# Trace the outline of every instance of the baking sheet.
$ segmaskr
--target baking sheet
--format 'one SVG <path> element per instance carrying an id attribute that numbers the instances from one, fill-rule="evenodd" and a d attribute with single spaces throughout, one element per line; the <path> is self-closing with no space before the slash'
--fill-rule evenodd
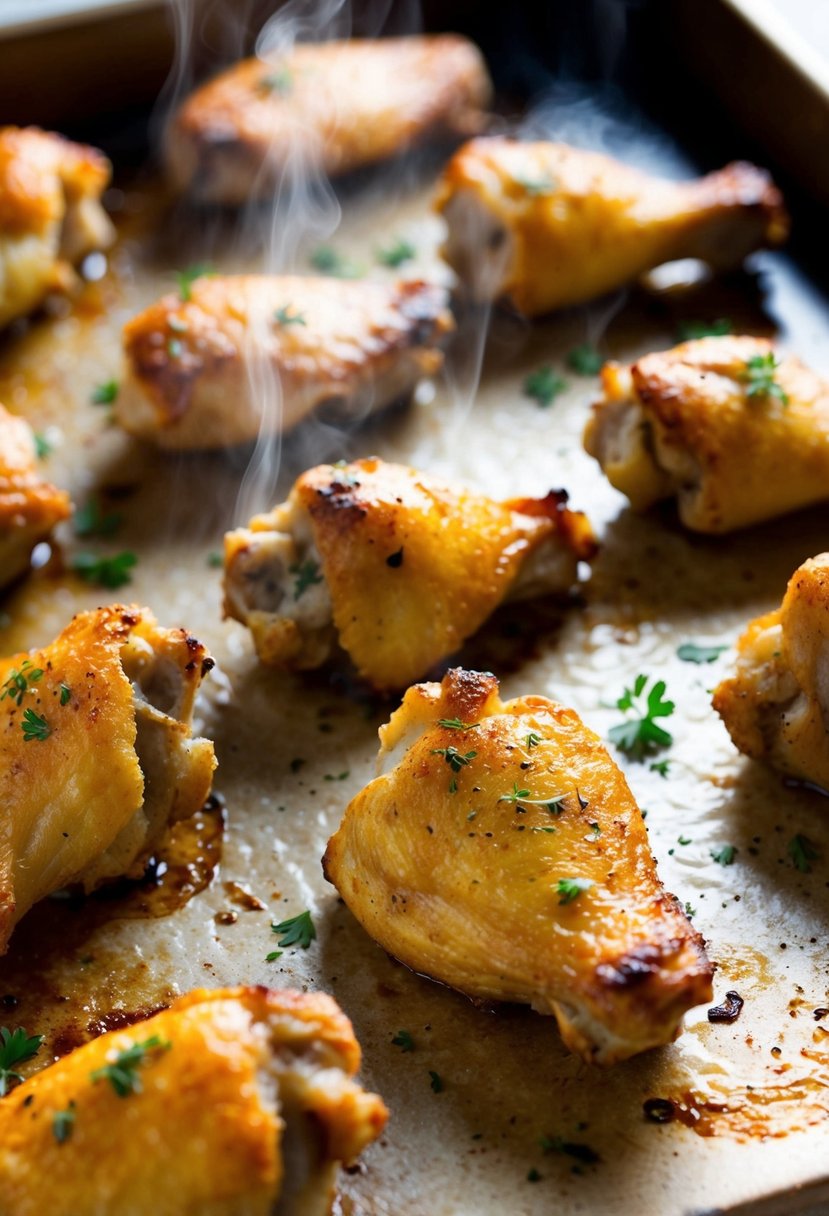
<path id="1" fill-rule="evenodd" d="M 276 249 L 165 207 L 151 181 L 112 196 L 123 235 L 104 277 L 87 285 L 76 303 L 6 339 L 0 351 L 0 398 L 55 444 L 45 470 L 81 504 L 95 491 L 125 517 L 113 541 L 78 541 L 67 526 L 48 561 L 3 604 L 3 653 L 50 640 L 76 610 L 118 597 L 85 586 L 62 570 L 72 552 L 134 550 L 139 557 L 132 585 L 118 594 L 148 604 L 166 625 L 186 624 L 219 661 L 200 701 L 201 728 L 216 741 L 225 824 L 220 863 L 206 886 L 178 908 L 180 887 L 204 883 L 215 859 L 197 860 L 218 828 L 215 810 L 179 848 L 159 885 L 85 901 L 48 901 L 25 918 L 0 966 L 1 1019 L 47 1035 L 38 1065 L 101 1029 L 122 1023 L 199 984 L 256 983 L 321 987 L 335 996 L 350 1015 L 364 1050 L 363 1082 L 383 1095 L 393 1113 L 385 1136 L 342 1181 L 341 1216 L 657 1212 L 664 1216 L 723 1210 L 782 1192 L 763 1212 L 795 1212 L 799 1205 L 828 1198 L 829 1024 L 812 1013 L 829 1003 L 825 946 L 829 913 L 829 805 L 819 794 L 785 788 L 777 777 L 738 757 L 709 705 L 708 691 L 729 668 L 728 652 L 709 667 L 681 663 L 674 652 L 681 641 L 734 642 L 747 619 L 778 604 L 789 575 L 802 560 L 828 546 L 825 507 L 723 540 L 693 538 L 680 531 L 669 513 L 635 517 L 581 449 L 580 434 L 597 381 L 567 371 L 563 355 L 582 341 L 598 341 L 603 354 L 624 359 L 674 342 L 676 318 L 732 317 L 738 328 L 767 333 L 785 316 L 784 339 L 827 373 L 825 301 L 783 256 L 761 255 L 751 273 L 690 296 L 630 294 L 529 327 L 515 318 L 493 317 L 479 391 L 480 317 L 464 321 L 446 376 L 409 408 L 392 411 L 350 435 L 317 421 L 270 453 L 164 457 L 122 436 L 89 400 L 92 387 L 119 375 L 119 329 L 126 318 L 174 283 L 173 270 L 205 256 L 226 270 L 270 264 L 277 254 L 307 267 L 307 244 Z M 322 876 L 318 859 L 349 798 L 373 775 L 377 728 L 391 709 L 360 696 L 346 676 L 281 677 L 259 669 L 242 626 L 220 622 L 220 572 L 209 564 L 225 529 L 284 494 L 307 463 L 369 453 L 410 462 L 503 497 L 564 486 L 601 533 L 602 549 L 580 605 L 523 607 L 502 613 L 458 658 L 498 672 L 504 696 L 540 692 L 572 705 L 603 736 L 620 715 L 609 706 L 639 672 L 662 675 L 676 704 L 668 778 L 633 763 L 627 767 L 666 886 L 689 904 L 718 964 L 714 1003 L 736 987 L 746 1004 L 735 1025 L 709 1025 L 704 1007 L 693 1011 L 677 1044 L 599 1073 L 564 1052 L 553 1022 L 521 1009 L 486 1010 L 394 963 L 366 936 Z M 393 202 L 378 189 L 352 189 L 332 245 L 383 278 L 375 249 L 399 234 L 413 241 L 419 256 L 404 272 L 447 276 L 434 255 L 441 224 L 428 213 L 429 181 L 411 185 Z M 276 942 L 269 925 L 310 907 L 319 935 L 313 947 L 264 962 Z M 548 361 L 568 379 L 568 390 L 545 410 L 522 394 L 523 376 Z M 794 870 L 785 847 L 795 832 L 809 836 L 822 854 L 808 875 Z M 653 1096 L 678 1102 L 682 1119 L 660 1126 L 644 1119 L 642 1103 Z M 541 1137 L 594 1149 L 599 1162 L 541 1149 Z M 714 863 L 708 851 L 729 842 L 740 850 L 730 868 Z M 403 1054 L 391 1040 L 401 1028 L 413 1034 L 415 1051 Z M 432 1092 L 430 1069 L 444 1079 L 443 1093 Z"/>

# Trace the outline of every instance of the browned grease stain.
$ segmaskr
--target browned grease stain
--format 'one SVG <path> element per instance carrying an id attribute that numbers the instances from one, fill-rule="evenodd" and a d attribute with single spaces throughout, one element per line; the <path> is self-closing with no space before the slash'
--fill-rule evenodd
<path id="1" fill-rule="evenodd" d="M 230 898 L 230 902 L 246 911 L 260 911 L 266 909 L 266 904 L 236 881 L 224 881 L 223 888 Z"/>

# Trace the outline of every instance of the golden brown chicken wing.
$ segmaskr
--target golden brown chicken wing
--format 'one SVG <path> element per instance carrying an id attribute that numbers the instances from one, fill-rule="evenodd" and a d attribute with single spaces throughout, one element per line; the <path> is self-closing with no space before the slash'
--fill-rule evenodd
<path id="1" fill-rule="evenodd" d="M 0 404 L 0 587 L 7 585 L 27 569 L 32 549 L 36 544 L 47 537 L 53 527 L 71 513 L 70 497 L 43 479 L 39 474 L 33 432 L 25 421 L 10 414 Z"/>
<path id="2" fill-rule="evenodd" d="M 175 114 L 166 136 L 166 165 L 171 181 L 203 201 L 234 206 L 268 195 L 283 174 L 311 161 L 330 177 L 373 163 L 440 136 L 468 136 L 480 130 L 492 90 L 481 55 L 473 44 L 456 34 L 297 45 L 279 57 L 244 60 L 195 91 Z"/>
<path id="3" fill-rule="evenodd" d="M 132 320 L 123 331 L 127 367 L 116 405 L 116 420 L 129 432 L 169 449 L 213 448 L 253 441 L 260 435 L 289 430 L 323 403 L 339 403 L 351 416 L 361 417 L 411 393 L 419 379 L 436 373 L 442 365 L 441 343 L 454 327 L 443 288 L 415 281 L 392 284 L 290 276 L 201 277 L 190 286 L 187 301 L 171 293 Z"/>
<path id="4" fill-rule="evenodd" d="M 556 143 L 528 143 L 505 138 L 481 138 L 462 146 L 446 168 L 436 203 L 448 223 L 448 237 L 443 253 L 472 298 L 482 302 L 506 298 L 521 312 L 532 317 L 590 300 L 627 284 L 665 261 L 696 257 L 719 269 L 736 267 L 754 248 L 782 243 L 789 229 L 780 193 L 763 170 L 738 162 L 696 181 L 680 182 L 656 179 L 605 156 Z"/>
<path id="5" fill-rule="evenodd" d="M 95 148 L 73 143 L 55 134 L 32 128 L 0 127 L 0 326 L 37 308 L 49 292 L 68 289 L 75 281 L 73 267 L 90 251 L 107 247 L 114 238 L 114 230 L 99 201 L 110 179 L 110 164 Z"/>
<path id="6" fill-rule="evenodd" d="M 596 544 L 584 515 L 568 510 L 564 493 L 501 502 L 448 485 L 410 468 L 371 458 L 349 464 L 317 466 L 298 478 L 287 502 L 225 537 L 225 612 L 250 627 L 259 658 L 266 664 L 292 670 L 318 667 L 330 656 L 337 640 L 365 679 L 379 690 L 400 689 L 418 678 L 472 635 L 502 601 L 568 591 L 576 580 L 578 560 L 591 558 Z"/>
<path id="7" fill-rule="evenodd" d="M 0 661 L 0 806 L 0 953 L 6 948 L 14 926 L 36 901 L 67 885 L 80 884 L 87 892 L 118 876 L 140 876 L 144 863 L 170 823 L 193 815 L 209 795 L 215 762 L 212 742 L 191 736 L 190 721 L 194 698 L 202 677 L 214 665 L 202 646 L 183 629 L 162 629 L 147 609 L 114 605 L 78 615 L 50 646 Z"/>
<path id="8" fill-rule="evenodd" d="M 829 552 L 806 561 L 792 576 L 780 608 L 751 622 L 739 641 L 735 676 L 721 682 L 715 690 L 713 703 L 739 750 L 791 776 L 814 783 L 829 792 Z"/>
<path id="9" fill-rule="evenodd" d="M 629 368 L 610 363 L 602 370 L 604 397 L 595 405 L 584 435 L 585 449 L 597 459 L 613 485 L 628 496 L 634 508 L 641 511 L 662 499 L 676 497 L 681 522 L 694 531 L 722 534 L 829 498 L 829 386 L 793 357 L 777 358 L 770 343 L 762 338 L 726 336 L 706 338 L 681 344 L 672 350 L 646 356 Z"/>
<path id="10" fill-rule="evenodd" d="M 701 938 L 659 882 L 641 815 L 621 773 L 598 738 L 573 711 L 537 695 L 501 702 L 495 676 L 455 669 L 441 683 L 411 687 L 388 724 L 381 729 L 380 775 L 352 800 L 323 857 L 324 872 L 368 933 L 401 962 L 476 999 L 521 1002 L 555 1017 L 566 1044 L 586 1060 L 605 1065 L 674 1039 L 685 1010 L 710 998 L 712 970 Z"/>
<path id="11" fill-rule="evenodd" d="M 324 994 L 242 987 L 195 991 L 175 1001 L 169 1009 L 126 1029 L 105 1034 L 31 1077 L 0 1102 L 0 1208 L 5 1216 L 252 1216 L 271 1216 L 278 1199 L 280 1216 L 321 1216 L 330 1211 L 338 1163 L 351 1161 L 382 1132 L 388 1114 L 380 1097 L 364 1091 L 354 1079 L 360 1063 L 360 1050 L 351 1025 L 336 1003 Z"/>

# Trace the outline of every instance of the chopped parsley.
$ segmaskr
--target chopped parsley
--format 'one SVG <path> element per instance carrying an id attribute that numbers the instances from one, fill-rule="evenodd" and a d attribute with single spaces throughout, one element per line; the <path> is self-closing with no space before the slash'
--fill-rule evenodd
<path id="1" fill-rule="evenodd" d="M 51 734 L 51 729 L 45 717 L 41 716 L 29 707 L 23 711 L 22 727 L 24 742 L 33 741 L 45 741 Z"/>
<path id="2" fill-rule="evenodd" d="M 192 284 L 199 278 L 213 276 L 215 272 L 211 265 L 204 263 L 198 263 L 180 271 L 175 272 L 180 298 L 183 302 L 189 302 L 192 298 Z"/>
<path id="3" fill-rule="evenodd" d="M 13 668 L 0 691 L 0 702 L 8 697 L 16 701 L 18 708 L 22 703 L 23 698 L 30 685 L 37 683 L 42 677 L 44 673 L 43 669 L 35 668 L 30 659 L 25 659 L 18 670 Z"/>
<path id="4" fill-rule="evenodd" d="M 308 588 L 324 581 L 318 563 L 308 558 L 306 561 L 289 566 L 289 573 L 295 575 L 294 599 L 298 600 Z"/>
<path id="5" fill-rule="evenodd" d="M 594 885 L 593 880 L 582 878 L 565 878 L 557 880 L 556 891 L 559 896 L 558 902 L 560 906 L 570 904 L 575 900 L 585 891 Z"/>
<path id="6" fill-rule="evenodd" d="M 281 958 L 284 952 L 281 950 L 270 951 L 266 956 L 265 961 L 269 963 L 276 961 Z"/>
<path id="7" fill-rule="evenodd" d="M 683 661 L 698 664 L 712 663 L 727 649 L 727 645 L 706 646 L 691 642 L 681 644 L 677 649 L 676 653 L 678 658 Z"/>
<path id="8" fill-rule="evenodd" d="M 310 260 L 312 267 L 320 272 L 344 279 L 351 279 L 360 278 L 363 272 L 361 267 L 354 262 L 346 258 L 330 246 L 319 246 L 311 255 Z"/>
<path id="9" fill-rule="evenodd" d="M 406 1030 L 399 1030 L 395 1036 L 391 1040 L 392 1045 L 399 1047 L 402 1052 L 406 1053 L 413 1052 L 415 1048 L 414 1040 L 410 1032 Z"/>
<path id="10" fill-rule="evenodd" d="M 444 1091 L 444 1084 L 442 1079 L 437 1072 L 430 1070 L 429 1069 L 430 1083 L 431 1088 L 434 1093 L 439 1094 Z"/>
<path id="11" fill-rule="evenodd" d="M 585 343 L 570 350 L 566 356 L 566 360 L 569 367 L 578 374 L 584 376 L 592 376 L 598 374 L 604 364 L 604 359 L 597 349 L 589 343 Z"/>
<path id="12" fill-rule="evenodd" d="M 40 1035 L 29 1036 L 21 1026 L 12 1031 L 3 1026 L 0 1030 L 0 1096 L 4 1096 L 14 1085 L 23 1079 L 15 1069 L 15 1066 L 35 1056 L 43 1043 L 44 1036 Z"/>
<path id="13" fill-rule="evenodd" d="M 695 320 L 679 322 L 677 329 L 677 334 L 680 341 L 692 340 L 710 336 L 724 336 L 732 333 L 733 327 L 731 320 L 727 318 L 720 318 L 710 322 Z"/>
<path id="14" fill-rule="evenodd" d="M 98 385 L 93 388 L 90 399 L 91 403 L 95 405 L 111 405 L 116 401 L 119 390 L 118 380 L 112 379 L 108 381 Z"/>
<path id="15" fill-rule="evenodd" d="M 646 695 L 644 705 L 641 700 L 648 683 L 648 677 L 640 673 L 636 678 L 633 688 L 626 688 L 616 704 L 618 708 L 626 713 L 632 712 L 634 716 L 610 729 L 608 736 L 611 742 L 623 753 L 639 761 L 659 750 L 670 746 L 673 741 L 672 735 L 657 724 L 655 719 L 672 715 L 676 705 L 664 697 L 666 686 L 663 680 L 655 680 Z"/>
<path id="16" fill-rule="evenodd" d="M 697 909 L 693 908 L 690 902 L 686 901 L 684 905 L 684 909 L 685 913 L 689 920 L 692 919 L 696 915 Z"/>
<path id="17" fill-rule="evenodd" d="M 89 553 L 79 553 L 73 559 L 71 565 L 73 570 L 86 581 L 94 585 L 110 589 L 115 589 L 132 582 L 131 570 L 137 563 L 137 556 L 128 550 L 110 557 L 101 558 Z"/>
<path id="18" fill-rule="evenodd" d="M 327 774 L 324 776 L 324 780 L 330 782 L 341 781 L 347 779 L 349 776 L 349 771 L 345 770 L 337 774 Z"/>
<path id="19" fill-rule="evenodd" d="M 75 1103 L 70 1101 L 67 1108 L 54 1112 L 52 1119 L 52 1131 L 57 1144 L 63 1144 L 71 1138 L 76 1116 Z"/>
<path id="20" fill-rule="evenodd" d="M 259 87 L 263 92 L 274 93 L 284 96 L 290 95 L 293 85 L 293 75 L 289 68 L 283 67 L 266 75 L 259 80 Z"/>
<path id="21" fill-rule="evenodd" d="M 292 311 L 290 305 L 285 305 L 276 310 L 273 315 L 273 319 L 276 324 L 283 326 L 288 326 L 292 324 L 306 326 L 307 323 L 304 314 Z"/>
<path id="22" fill-rule="evenodd" d="M 430 754 L 441 755 L 454 774 L 458 773 L 476 757 L 477 753 L 474 749 L 464 754 L 454 747 L 454 745 L 446 748 L 431 749 Z M 449 784 L 449 792 L 454 794 L 457 790 L 457 782 L 454 775 Z"/>
<path id="23" fill-rule="evenodd" d="M 388 267 L 395 268 L 412 259 L 416 256 L 416 247 L 410 242 L 402 238 L 396 238 L 391 244 L 378 250 L 376 255 L 378 262 Z"/>
<path id="24" fill-rule="evenodd" d="M 317 936 L 310 911 L 306 910 L 296 916 L 271 925 L 272 932 L 279 935 L 278 944 L 281 948 L 295 946 L 302 949 L 308 949 Z"/>
<path id="25" fill-rule="evenodd" d="M 463 722 L 460 718 L 456 717 L 450 719 L 444 718 L 438 719 L 438 725 L 445 729 L 467 731 L 475 728 L 479 726 L 480 722 Z"/>
<path id="26" fill-rule="evenodd" d="M 554 371 L 550 365 L 545 365 L 525 378 L 523 385 L 524 395 L 534 400 L 542 407 L 548 407 L 560 393 L 567 389 L 566 381 Z"/>
<path id="27" fill-rule="evenodd" d="M 525 744 L 528 750 L 532 749 L 538 746 L 542 740 L 541 741 L 541 736 L 534 732 L 530 732 L 525 738 Z"/>
<path id="28" fill-rule="evenodd" d="M 738 851 L 737 847 L 729 844 L 727 844 L 718 849 L 714 849 L 710 850 L 710 856 L 714 861 L 723 866 L 729 866 L 733 864 L 736 855 Z"/>
<path id="29" fill-rule="evenodd" d="M 113 1061 L 91 1072 L 90 1076 L 93 1083 L 103 1080 L 108 1080 L 118 1097 L 124 1098 L 142 1091 L 142 1084 L 139 1069 L 149 1062 L 149 1057 L 151 1053 L 169 1050 L 172 1046 L 171 1042 L 163 1040 L 156 1034 L 142 1042 L 134 1044 L 118 1053 Z"/>
<path id="30" fill-rule="evenodd" d="M 37 459 L 44 460 L 52 453 L 53 445 L 42 432 L 34 432 L 33 437 Z"/>
<path id="31" fill-rule="evenodd" d="M 775 397 L 785 406 L 789 404 L 789 398 L 783 388 L 774 378 L 776 371 L 780 365 L 773 352 L 769 351 L 766 355 L 753 355 L 746 363 L 745 370 L 741 378 L 746 384 L 746 395 L 749 399 Z"/>
<path id="32" fill-rule="evenodd" d="M 811 872 L 811 862 L 820 860 L 820 853 L 813 843 L 807 837 L 797 834 L 788 841 L 787 852 L 797 870 L 803 873 Z"/>
<path id="33" fill-rule="evenodd" d="M 512 791 L 499 797 L 498 801 L 506 801 L 516 805 L 521 804 L 544 807 L 552 814 L 559 815 L 563 809 L 562 804 L 566 796 L 565 793 L 539 798 L 532 797 L 529 789 L 519 788 L 518 783 L 514 782 Z"/>
<path id="34" fill-rule="evenodd" d="M 663 778 L 667 778 L 671 761 L 668 759 L 662 759 L 664 760 L 651 762 L 649 766 L 649 770 L 657 774 Z"/>
<path id="35" fill-rule="evenodd" d="M 686 846 L 692 842 L 692 838 L 688 838 L 683 835 L 681 835 L 677 838 L 677 842 L 679 845 Z"/>
<path id="36" fill-rule="evenodd" d="M 60 689 L 59 700 L 62 707 L 69 703 L 71 696 L 71 688 L 64 683 L 60 683 L 59 688 Z"/>
<path id="37" fill-rule="evenodd" d="M 81 507 L 77 510 L 73 518 L 73 528 L 76 535 L 80 537 L 103 536 L 112 535 L 118 528 L 122 522 L 123 516 L 117 513 L 104 513 L 97 498 L 91 498 Z"/>
<path id="38" fill-rule="evenodd" d="M 212 568 L 221 568 L 223 565 L 223 554 L 219 551 L 212 551 L 208 553 L 206 560 L 208 566 Z"/>

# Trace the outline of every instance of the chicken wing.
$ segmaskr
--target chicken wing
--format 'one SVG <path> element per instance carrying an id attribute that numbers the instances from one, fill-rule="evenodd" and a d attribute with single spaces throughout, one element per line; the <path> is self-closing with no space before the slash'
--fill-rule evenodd
<path id="1" fill-rule="evenodd" d="M 25 421 L 10 414 L 0 404 L 0 587 L 7 585 L 27 569 L 33 546 L 47 537 L 53 527 L 71 513 L 70 497 L 43 479 L 39 474 L 33 432 Z"/>
<path id="2" fill-rule="evenodd" d="M 166 167 L 173 184 L 202 201 L 233 206 L 270 195 L 284 173 L 310 159 L 329 177 L 375 163 L 415 145 L 447 135 L 466 137 L 481 130 L 492 87 L 481 56 L 475 45 L 456 34 L 304 44 L 266 61 L 254 58 L 240 62 L 194 92 L 173 117 L 166 138 Z"/>
<path id="3" fill-rule="evenodd" d="M 610 362 L 602 372 L 604 396 L 594 407 L 583 438 L 586 450 L 599 462 L 612 484 L 626 495 L 635 509 L 643 510 L 662 499 L 676 497 L 680 517 L 686 528 L 705 533 L 729 532 L 829 498 L 829 386 L 794 357 L 777 358 L 770 343 L 762 338 L 729 336 L 698 339 L 643 358 L 629 368 Z"/>
<path id="4" fill-rule="evenodd" d="M 736 675 L 719 683 L 712 700 L 738 750 L 788 775 L 812 783 L 829 792 L 829 552 L 806 561 L 792 576 L 780 608 L 751 622 L 738 643 Z"/>
<path id="5" fill-rule="evenodd" d="M 595 547 L 592 530 L 583 514 L 566 509 L 566 494 L 552 492 L 545 498 L 498 501 L 443 483 L 407 467 L 371 458 L 349 464 L 317 466 L 296 481 L 287 502 L 225 537 L 225 613 L 250 627 L 259 658 L 266 664 L 294 670 L 318 667 L 329 658 L 338 640 L 364 678 L 378 690 L 402 689 L 460 646 L 506 598 L 518 599 L 570 590 L 576 580 L 578 560 L 592 557 Z"/>
<path id="6" fill-rule="evenodd" d="M 168 449 L 205 449 L 254 441 L 259 434 L 288 431 L 323 403 L 337 403 L 356 418 L 408 395 L 421 378 L 435 374 L 442 365 L 441 343 L 454 327 L 443 289 L 421 282 L 357 282 L 315 277 L 243 276 L 199 278 L 189 289 L 187 301 L 171 293 L 132 320 L 123 330 L 127 366 L 115 410 L 116 420 L 128 431 Z"/>
<path id="7" fill-rule="evenodd" d="M 194 698 L 203 675 L 214 665 L 202 646 L 183 629 L 163 630 L 148 610 L 116 605 L 77 615 L 53 643 L 42 649 L 0 661 L 0 886 L 0 953 L 6 948 L 14 926 L 36 901 L 68 885 L 79 884 L 87 891 L 121 875 L 140 877 L 144 863 L 170 823 L 190 816 L 202 806 L 210 791 L 215 761 L 212 742 L 191 736 L 190 721 Z"/>
<path id="8" fill-rule="evenodd" d="M 759 246 L 781 244 L 789 229 L 781 195 L 763 170 L 738 162 L 696 181 L 678 182 L 653 178 L 606 156 L 554 143 L 528 143 L 505 138 L 482 138 L 463 145 L 445 169 L 436 204 L 449 226 L 443 254 L 472 298 L 480 303 L 505 298 L 519 311 L 531 317 L 584 302 L 628 284 L 663 262 L 697 257 L 717 269 L 733 268 Z"/>
<path id="9" fill-rule="evenodd" d="M 105 157 L 95 149 L 34 128 L 0 127 L 0 327 L 36 309 L 50 292 L 66 290 L 76 282 L 73 267 L 90 251 L 107 247 L 114 240 L 114 230 L 99 200 L 109 182 L 111 169 Z"/>
<path id="10" fill-rule="evenodd" d="M 381 732 L 380 775 L 352 800 L 322 859 L 325 873 L 367 932 L 401 962 L 476 999 L 529 1003 L 538 1012 L 555 1016 L 565 1044 L 588 1061 L 606 1065 L 674 1039 L 685 1010 L 710 998 L 712 970 L 702 939 L 658 879 L 641 814 L 622 775 L 597 736 L 570 710 L 537 695 L 501 702 L 495 676 L 454 669 L 438 684 L 415 685 Z"/>
<path id="11" fill-rule="evenodd" d="M 354 1079 L 360 1063 L 360 1050 L 351 1025 L 333 999 L 323 994 L 242 987 L 193 991 L 147 1021 L 99 1037 L 31 1077 L 0 1102 L 0 1208 L 5 1216 L 252 1216 L 270 1216 L 278 1199 L 280 1216 L 322 1216 L 330 1211 L 338 1164 L 353 1159 L 382 1132 L 388 1114 L 380 1097 L 364 1091 Z"/>

